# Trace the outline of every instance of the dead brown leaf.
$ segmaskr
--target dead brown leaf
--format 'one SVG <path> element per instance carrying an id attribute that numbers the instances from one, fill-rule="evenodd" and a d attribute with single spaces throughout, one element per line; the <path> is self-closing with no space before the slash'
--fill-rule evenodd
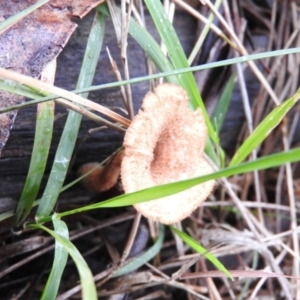
<path id="1" fill-rule="evenodd" d="M 84 1 L 78 0 L 53 0 L 44 5 L 5 31 L 0 36 L 0 67 L 13 70 L 23 74 L 37 78 L 41 73 L 45 65 L 56 57 L 63 49 L 77 25 L 72 21 L 72 17 L 77 17 L 82 18 L 93 8 L 105 0 L 88 0 Z M 0 20 L 5 20 L 28 7 L 37 2 L 32 0 L 20 1 L 10 1 L 6 0 L 0 2 Z M 17 114 L 17 111 L 11 111 L 0 115 L 0 156 L 2 150 L 5 145 Z M 6 108 L 24 101 L 24 97 L 17 96 L 0 90 L 0 109 Z"/>

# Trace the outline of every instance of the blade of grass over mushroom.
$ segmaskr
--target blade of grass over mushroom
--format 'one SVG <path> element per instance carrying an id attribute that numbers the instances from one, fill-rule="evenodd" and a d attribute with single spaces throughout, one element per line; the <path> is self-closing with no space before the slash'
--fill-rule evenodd
<path id="1" fill-rule="evenodd" d="M 74 245 L 68 239 L 61 235 L 39 224 L 33 224 L 28 226 L 31 228 L 47 231 L 51 236 L 53 236 L 57 242 L 59 242 L 62 247 L 64 247 L 72 258 L 77 268 L 80 277 L 80 281 L 82 286 L 82 299 L 86 300 L 90 300 L 97 299 L 97 294 L 93 276 L 86 262 L 80 253 Z"/>
<path id="2" fill-rule="evenodd" d="M 233 166 L 237 165 L 241 162 L 269 135 L 272 130 L 278 125 L 293 106 L 299 101 L 300 97 L 300 89 L 298 89 L 294 95 L 290 98 L 286 100 L 281 104 L 271 111 L 267 117 L 257 126 L 253 132 L 244 142 L 239 148 L 230 162 L 229 166 Z"/>
<path id="3" fill-rule="evenodd" d="M 211 253 L 206 249 L 200 245 L 200 244 L 187 234 L 177 229 L 172 226 L 169 227 L 188 245 L 193 249 L 199 253 L 204 255 L 206 259 L 210 261 L 218 270 L 224 273 L 228 277 L 232 279 L 233 281 L 233 278 L 230 273 L 218 259 Z"/>
<path id="4" fill-rule="evenodd" d="M 41 300 L 52 300 L 56 299 L 58 291 L 59 286 L 61 281 L 62 274 L 66 265 L 68 257 L 68 252 L 64 246 L 57 240 L 55 242 L 55 248 L 54 259 L 50 274 L 49 276 L 41 297 Z M 68 240 L 69 238 L 68 228 L 64 222 L 58 219 L 54 218 L 53 221 L 54 229 L 56 234 Z"/>
<path id="5" fill-rule="evenodd" d="M 146 263 L 157 255 L 161 249 L 163 242 L 165 233 L 165 229 L 164 225 L 160 224 L 159 227 L 159 234 L 157 239 L 155 242 L 147 251 L 140 255 L 136 257 L 132 260 L 119 268 L 114 272 L 113 273 L 111 277 L 118 277 L 129 273 L 137 269 Z"/>
<path id="6" fill-rule="evenodd" d="M 19 200 L 14 221 L 15 225 L 19 225 L 27 217 L 31 210 L 33 202 L 36 198 L 41 182 L 45 169 L 49 152 L 52 137 L 54 118 L 54 103 L 52 100 L 51 102 L 39 103 L 37 113 L 36 129 L 33 148 L 31 158 L 29 170 L 23 190 Z"/>
<path id="7" fill-rule="evenodd" d="M 203 176 L 181 181 L 149 188 L 132 193 L 125 194 L 108 200 L 72 210 L 56 214 L 59 218 L 73 214 L 79 213 L 90 210 L 102 208 L 107 208 L 129 206 L 138 203 L 152 200 L 168 196 L 185 190 L 209 180 L 214 179 L 218 179 L 224 177 L 228 177 L 237 174 L 242 174 L 256 170 L 261 170 L 274 167 L 277 167 L 288 162 L 296 162 L 300 160 L 300 148 L 296 148 L 289 151 L 281 152 L 260 158 L 254 161 L 249 161 L 236 166 L 226 168 L 214 173 Z M 40 218 L 40 222 L 46 222 L 51 220 L 51 217 L 47 217 L 43 218 Z"/>
<path id="8" fill-rule="evenodd" d="M 1 34 L 6 30 L 19 21 L 23 18 L 25 17 L 41 6 L 50 1 L 48 0 L 42 0 L 25 9 L 20 12 L 15 14 L 9 18 L 2 22 L 0 22 L 0 34 Z"/>
<path id="9" fill-rule="evenodd" d="M 43 195 L 36 214 L 37 221 L 42 216 L 48 215 L 52 212 L 63 184 L 71 158 L 75 144 L 82 116 L 76 112 L 72 111 L 69 111 L 68 117 L 59 143 L 50 175 Z M 102 44 L 104 33 L 105 21 L 104 17 L 100 12 L 96 11 L 96 13 L 88 41 L 83 62 L 78 81 L 77 87 L 80 88 L 91 85 L 98 60 Z M 84 94 L 83 97 L 87 97 L 87 94 Z"/>
<path id="10" fill-rule="evenodd" d="M 159 0 L 145 0 L 145 2 L 157 29 L 163 42 L 166 47 L 171 61 L 175 69 L 188 68 L 189 64 L 179 40 L 177 35 L 165 12 L 164 8 Z M 187 92 L 189 96 L 191 106 L 195 109 L 200 107 L 203 113 L 208 129 L 209 135 L 215 143 L 217 141 L 217 137 L 211 123 L 202 99 L 199 92 L 196 82 L 192 73 L 188 72 L 183 75 L 179 77 L 179 81 L 182 86 Z"/>
<path id="11" fill-rule="evenodd" d="M 271 51 L 253 54 L 211 63 L 185 68 L 174 70 L 169 70 L 159 73 L 131 79 L 82 88 L 67 92 L 63 94 L 57 91 L 62 91 L 61 89 L 49 90 L 39 85 L 39 93 L 35 91 L 36 94 L 47 94 L 47 96 L 42 98 L 11 106 L 0 110 L 0 114 L 5 112 L 23 108 L 35 104 L 52 100 L 58 97 L 58 96 L 90 107 L 90 101 L 89 104 L 81 102 L 78 98 L 74 98 L 70 95 L 94 91 L 107 88 L 119 87 L 121 85 L 132 84 L 160 78 L 192 72 L 204 70 L 212 68 L 236 64 L 248 61 L 254 60 L 298 53 L 300 52 L 300 47 Z M 19 80 L 16 76 L 12 76 L 12 74 L 18 74 L 7 70 L 0 68 L 0 88 L 2 90 L 13 92 L 27 97 L 27 93 L 25 89 L 23 91 L 20 84 L 30 77 L 22 75 Z M 93 107 L 91 108 L 105 114 L 107 113 Z M 9 78 L 12 80 L 3 80 L 2 78 Z M 29 87 L 23 86 L 25 88 L 29 89 Z M 53 95 L 49 95 L 50 91 Z M 29 83 L 28 86 L 32 86 Z M 127 119 L 127 123 L 129 124 Z"/>

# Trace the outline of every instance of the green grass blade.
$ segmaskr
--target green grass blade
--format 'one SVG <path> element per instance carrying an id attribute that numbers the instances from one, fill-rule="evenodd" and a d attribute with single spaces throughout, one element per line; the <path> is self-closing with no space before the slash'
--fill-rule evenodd
<path id="1" fill-rule="evenodd" d="M 14 221 L 15 225 L 19 225 L 27 217 L 31 210 L 33 202 L 36 198 L 46 166 L 48 156 L 52 137 L 54 118 L 54 102 L 53 101 L 49 102 L 41 103 L 38 105 L 37 114 L 36 129 L 34 142 L 29 169 L 25 184 L 21 195 L 18 204 Z"/>
<path id="2" fill-rule="evenodd" d="M 37 100 L 44 99 L 47 93 L 39 93 L 33 89 L 30 88 L 21 84 L 10 80 L 6 80 L 0 79 L 0 90 L 2 90 L 23 96 L 27 98 L 31 98 L 36 100 L 34 100 L 35 102 L 31 105 L 43 102 L 45 101 L 40 101 L 40 102 Z M 13 110 L 22 108 L 27 106 L 26 102 L 18 104 L 17 103 L 17 107 L 13 106 L 9 107 L 10 110 Z M 49 101 L 54 99 L 54 96 L 53 99 L 49 99 Z M 3 112 L 1 111 L 0 111 L 1 114 Z"/>
<path id="3" fill-rule="evenodd" d="M 205 153 L 207 153 L 210 158 L 215 163 L 218 168 L 220 168 L 224 166 L 225 153 L 220 144 L 220 143 L 219 139 L 215 144 L 216 146 L 215 148 L 214 145 L 210 140 L 208 140 L 205 146 Z M 216 148 L 217 152 L 215 150 Z"/>
<path id="4" fill-rule="evenodd" d="M 164 71 L 163 72 L 151 75 L 143 76 L 126 80 L 114 82 L 98 85 L 82 88 L 71 91 L 76 94 L 79 94 L 87 92 L 96 91 L 102 89 L 118 87 L 124 85 L 138 83 L 154 79 L 162 78 L 175 75 L 183 74 L 189 72 L 201 71 L 207 69 L 230 65 L 267 58 L 298 53 L 300 52 L 300 47 L 292 48 L 281 50 L 270 51 L 243 56 L 210 63 L 191 67 L 174 70 Z M 25 96 L 29 93 L 30 96 L 30 89 L 17 83 L 13 81 L 0 79 L 0 89 L 21 95 Z M 23 108 L 31 105 L 52 100 L 58 97 L 56 95 L 50 95 L 45 97 L 8 107 L 0 110 L 0 114 L 5 112 Z M 36 96 L 38 94 L 36 91 L 32 90 Z M 30 99 L 35 97 L 28 96 Z"/>
<path id="5" fill-rule="evenodd" d="M 180 181 L 155 187 L 145 189 L 137 192 L 126 194 L 98 203 L 57 214 L 57 217 L 62 217 L 90 210 L 102 208 L 106 208 L 127 206 L 160 198 L 174 194 L 183 191 L 196 185 L 212 179 L 218 179 L 224 177 L 228 177 L 237 174 L 241 174 L 257 170 L 261 170 L 279 166 L 288 162 L 295 162 L 300 161 L 300 148 L 296 148 L 285 152 L 281 152 L 265 157 L 260 158 L 254 161 L 246 162 L 237 166 L 230 167 L 211 174 L 182 181 Z M 44 222 L 51 220 L 49 216 L 40 220 Z"/>
<path id="6" fill-rule="evenodd" d="M 148 32 L 134 21 L 130 19 L 129 28 L 129 34 L 138 42 L 141 47 L 145 52 L 151 59 L 159 70 L 163 72 L 164 71 L 169 71 L 174 70 L 174 68 L 166 57 L 161 50 L 158 44 Z M 179 85 L 179 80 L 175 75 L 166 77 L 166 81 Z"/>
<path id="7" fill-rule="evenodd" d="M 174 69 L 188 68 L 189 64 L 177 35 L 165 12 L 164 8 L 159 0 L 145 0 L 145 2 L 157 29 L 163 42 L 166 47 L 168 54 L 173 65 Z M 188 72 L 178 77 L 180 85 L 185 89 L 189 96 L 189 102 L 193 109 L 200 107 L 202 111 L 208 129 L 208 133 L 211 139 L 207 139 L 207 145 L 206 150 L 210 158 L 219 166 L 220 164 L 214 148 L 212 144 L 212 140 L 215 144 L 217 149 L 221 147 L 218 141 L 218 137 L 213 128 L 202 99 L 192 72 Z M 222 153 L 222 148 L 218 150 Z"/>
<path id="8" fill-rule="evenodd" d="M 175 31 L 166 14 L 163 6 L 160 1 L 154 0 L 145 0 L 145 3 L 149 11 L 154 22 L 156 28 L 163 42 L 166 47 L 168 55 L 173 65 L 174 69 L 186 68 L 190 66 L 189 65 L 186 57 L 182 47 Z M 204 107 L 201 99 L 192 73 L 186 73 L 179 77 L 179 81 L 184 89 L 188 92 L 191 104 L 194 110 L 195 109 L 202 106 L 203 110 Z M 197 91 L 198 97 L 193 97 L 192 89 L 195 89 Z"/>
<path id="9" fill-rule="evenodd" d="M 189 66 L 188 61 L 175 31 L 167 16 L 163 7 L 159 0 L 145 0 L 145 2 L 154 22 L 162 40 L 166 47 L 171 61 L 175 69 L 188 68 Z M 191 106 L 195 109 L 200 107 L 203 113 L 208 129 L 209 135 L 215 143 L 217 141 L 217 137 L 215 133 L 211 123 L 205 107 L 200 95 L 196 82 L 192 73 L 188 72 L 178 78 L 182 86 L 187 92 L 189 96 Z"/>
<path id="10" fill-rule="evenodd" d="M 244 160 L 264 139 L 268 137 L 271 131 L 278 125 L 293 106 L 299 101 L 300 97 L 300 89 L 298 89 L 296 93 L 289 99 L 285 101 L 280 105 L 270 112 L 268 116 L 257 126 L 253 132 L 244 142 L 239 148 L 230 162 L 229 166 L 234 166 L 238 164 Z"/>
<path id="11" fill-rule="evenodd" d="M 217 269 L 233 280 L 233 278 L 230 273 L 224 266 L 214 255 L 209 252 L 196 241 L 191 237 L 185 233 L 177 229 L 172 226 L 169 227 L 188 245 L 193 249 L 199 253 L 204 255 L 206 259 L 210 261 Z"/>
<path id="12" fill-rule="evenodd" d="M 213 113 L 211 117 L 212 121 L 213 124 L 216 132 L 219 133 L 222 127 L 224 120 L 226 116 L 227 112 L 231 99 L 234 86 L 234 83 L 235 75 L 231 76 L 224 89 L 217 104 Z"/>
<path id="13" fill-rule="evenodd" d="M 41 229 L 47 232 L 54 237 L 56 241 L 60 243 L 67 251 L 72 258 L 78 270 L 82 287 L 82 299 L 87 300 L 92 300 L 97 299 L 97 294 L 95 285 L 92 273 L 84 259 L 80 253 L 74 245 L 66 238 L 47 228 L 42 225 L 33 224 L 28 227 L 36 229 Z"/>
<path id="14" fill-rule="evenodd" d="M 41 300 L 55 300 L 57 296 L 58 291 L 61 280 L 62 274 L 66 265 L 68 257 L 68 252 L 64 246 L 57 240 L 55 242 L 55 250 L 54 259 L 51 271 L 41 297 Z M 54 230 L 57 235 L 62 237 L 68 240 L 69 238 L 68 228 L 64 222 L 58 219 L 53 219 Z"/>
<path id="15" fill-rule="evenodd" d="M 149 261 L 157 255 L 161 249 L 163 242 L 164 238 L 165 228 L 161 223 L 159 226 L 159 233 L 158 238 L 156 241 L 147 251 L 135 258 L 131 261 L 118 269 L 112 274 L 112 277 L 118 277 L 129 273 L 137 269 Z"/>
<path id="16" fill-rule="evenodd" d="M 218 135 L 221 129 L 228 109 L 231 99 L 233 89 L 234 85 L 234 76 L 231 76 L 224 89 L 222 93 L 215 109 L 211 117 L 211 118 L 215 131 Z M 225 165 L 225 154 L 220 144 L 219 136 L 217 138 L 216 146 L 217 153 L 211 149 L 209 149 L 213 147 L 212 143 L 207 143 L 206 145 L 205 152 L 209 154 L 211 158 L 219 168 L 223 168 Z"/>
<path id="17" fill-rule="evenodd" d="M 56 154 L 48 182 L 42 198 L 38 208 L 36 216 L 37 220 L 42 216 L 49 215 L 53 210 L 65 178 L 74 148 L 82 116 L 74 111 L 70 111 L 64 129 Z M 94 75 L 100 52 L 104 35 L 105 19 L 103 15 L 97 10 L 95 17 L 90 33 L 81 70 L 78 81 L 77 88 L 83 88 L 91 85 Z M 84 94 L 83 97 L 87 97 L 87 94 Z"/>
<path id="18" fill-rule="evenodd" d="M 189 57 L 188 60 L 190 66 L 199 52 L 201 47 L 202 47 L 203 43 L 207 36 L 210 30 L 210 27 L 213 22 L 215 18 L 215 14 L 212 12 L 211 12 L 208 18 L 208 22 L 204 27 L 194 47 L 192 52 Z M 222 3 L 222 0 L 216 0 L 215 4 L 214 6 L 217 11 Z"/>
<path id="19" fill-rule="evenodd" d="M 21 19 L 25 17 L 41 6 L 50 1 L 48 0 L 42 0 L 25 9 L 20 12 L 15 14 L 11 17 L 2 22 L 0 22 L 0 34 L 3 33 L 3 32 L 14 24 L 21 20 Z M 11 5 L 13 5 L 12 3 Z"/>

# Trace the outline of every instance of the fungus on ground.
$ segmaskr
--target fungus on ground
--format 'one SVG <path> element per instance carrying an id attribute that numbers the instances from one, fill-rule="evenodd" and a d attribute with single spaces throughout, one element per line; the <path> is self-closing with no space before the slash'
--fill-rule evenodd
<path id="1" fill-rule="evenodd" d="M 116 185 L 120 175 L 120 167 L 124 152 L 121 148 L 104 166 L 98 163 L 93 162 L 91 163 L 87 163 L 81 166 L 78 171 L 79 177 L 89 172 L 93 169 L 93 171 L 82 179 L 82 182 L 87 189 L 92 192 L 98 193 L 102 192 L 107 191 Z"/>
<path id="2" fill-rule="evenodd" d="M 134 118 L 125 135 L 124 142 L 125 151 L 121 166 L 121 179 L 125 193 L 129 193 L 163 184 L 192 178 L 213 172 L 213 168 L 203 156 L 207 133 L 206 125 L 200 109 L 193 111 L 188 107 L 188 97 L 184 89 L 172 84 L 161 84 L 155 88 L 154 93 L 148 92 L 143 100 L 142 108 Z M 208 196 L 212 191 L 215 182 L 211 180 L 174 195 L 133 205 L 141 214 L 150 219 L 166 224 L 170 224 L 188 217 Z"/>

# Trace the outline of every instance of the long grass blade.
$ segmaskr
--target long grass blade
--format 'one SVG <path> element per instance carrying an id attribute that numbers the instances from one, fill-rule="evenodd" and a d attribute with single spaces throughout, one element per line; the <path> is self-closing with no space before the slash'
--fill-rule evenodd
<path id="1" fill-rule="evenodd" d="M 282 120 L 293 106 L 299 101 L 300 97 L 300 90 L 299 88 L 293 96 L 271 111 L 267 117 L 257 126 L 253 132 L 243 143 L 235 154 L 230 163 L 229 166 L 233 166 L 237 165 L 245 159 L 262 141 L 268 137 L 270 133 Z"/>
<path id="2" fill-rule="evenodd" d="M 48 215 L 52 212 L 57 200 L 65 178 L 71 158 L 75 144 L 82 116 L 74 111 L 70 111 L 64 129 L 55 157 L 49 179 L 42 198 L 38 208 L 36 216 L 37 220 L 42 216 Z M 77 88 L 82 88 L 91 85 L 98 60 L 102 44 L 104 34 L 105 22 L 104 16 L 98 11 L 96 11 L 94 22 L 92 26 L 81 70 L 78 81 Z M 83 97 L 87 97 L 87 94 L 84 94 Z"/>
<path id="3" fill-rule="evenodd" d="M 189 64 L 182 47 L 177 35 L 165 12 L 164 8 L 159 0 L 145 0 L 145 2 L 154 22 L 162 40 L 166 47 L 171 61 L 175 69 L 188 68 Z M 217 137 L 215 133 L 211 123 L 205 107 L 199 92 L 196 82 L 192 73 L 188 72 L 178 78 L 182 86 L 187 92 L 189 96 L 191 106 L 195 109 L 200 107 L 203 113 L 208 129 L 209 135 L 213 141 L 217 142 Z"/>
<path id="4" fill-rule="evenodd" d="M 36 198 L 46 166 L 48 156 L 52 137 L 54 118 L 54 102 L 52 101 L 50 102 L 40 103 L 38 107 L 37 116 L 36 129 L 33 148 L 31 158 L 30 165 L 27 178 L 19 200 L 14 221 L 15 225 L 19 225 L 27 217 L 31 210 L 33 202 Z"/>
<path id="5" fill-rule="evenodd" d="M 196 241 L 191 237 L 185 233 L 179 230 L 172 226 L 169 227 L 188 245 L 193 249 L 201 254 L 203 254 L 207 260 L 208 260 L 220 271 L 224 273 L 228 277 L 232 279 L 233 281 L 233 278 L 230 273 L 220 261 L 211 253 L 206 249 L 203 247 Z"/>
<path id="6" fill-rule="evenodd" d="M 300 47 L 292 48 L 281 50 L 270 51 L 243 56 L 210 63 L 181 69 L 164 71 L 160 73 L 140 77 L 122 81 L 114 82 L 93 86 L 77 89 L 60 96 L 66 99 L 69 99 L 75 102 L 78 99 L 73 99 L 67 95 L 73 94 L 77 94 L 94 91 L 102 89 L 117 87 L 124 85 L 138 83 L 154 79 L 162 78 L 175 75 L 183 74 L 187 72 L 192 72 L 230 65 L 267 58 L 298 53 L 300 52 Z M 26 96 L 29 90 L 20 88 L 23 87 L 16 82 L 23 82 L 23 79 L 28 77 L 23 75 L 19 81 L 15 77 L 11 80 L 0 79 L 0 89 Z M 27 106 L 55 99 L 59 94 L 57 95 L 48 95 L 45 97 L 24 103 L 8 107 L 0 110 L 0 114 L 5 112 L 23 108 Z M 5 69 L 0 69 L 0 74 L 1 78 L 8 78 L 12 76 L 6 76 Z M 41 87 L 39 92 L 48 90 Z M 38 95 L 37 91 L 34 92 Z"/>
<path id="7" fill-rule="evenodd" d="M 159 232 L 158 237 L 155 243 L 145 252 L 137 257 L 136 257 L 131 261 L 122 266 L 118 269 L 112 274 L 112 277 L 118 277 L 129 273 L 137 269 L 146 263 L 157 255 L 161 249 L 163 243 L 164 237 L 165 229 L 164 225 L 160 224 L 159 227 Z"/>
<path id="8" fill-rule="evenodd" d="M 41 6 L 50 1 L 48 0 L 41 0 L 27 8 L 18 13 L 15 14 L 11 17 L 2 22 L 0 22 L 0 34 L 1 34 L 6 30 L 16 23 L 20 21 L 20 20 L 28 15 Z"/>
<path id="9" fill-rule="evenodd" d="M 6 69 L 0 68 L 0 77 L 25 84 L 29 87 L 33 89 L 38 93 L 44 94 L 47 97 L 51 95 L 51 99 L 54 99 L 59 97 L 67 99 L 79 105 L 82 105 L 99 112 L 107 116 L 125 126 L 129 126 L 130 122 L 128 119 L 115 112 L 110 109 L 103 106 L 66 90 L 41 81 L 37 79 L 21 74 L 17 72 Z M 0 113 L 11 110 L 13 106 L 2 110 Z M 35 102 L 39 102 L 46 101 L 43 99 Z M 53 97 L 52 95 L 57 95 Z M 26 104 L 21 105 L 25 106 Z M 49 98 L 46 100 L 50 100 Z"/>
<path id="10" fill-rule="evenodd" d="M 216 132 L 219 133 L 221 129 L 228 110 L 228 109 L 231 99 L 234 86 L 234 80 L 235 76 L 234 75 L 230 77 L 230 78 L 225 86 L 225 87 L 222 93 L 214 111 L 211 117 L 212 121 L 214 127 Z"/>
<path id="11" fill-rule="evenodd" d="M 68 256 L 68 252 L 64 246 L 57 240 L 55 242 L 55 250 L 54 259 L 51 271 L 41 297 L 41 300 L 55 300 L 57 296 L 58 291 L 62 276 L 65 267 L 67 262 Z M 63 221 L 54 218 L 53 220 L 54 230 L 57 235 L 62 237 L 68 240 L 69 238 L 69 234 L 68 229 L 66 225 Z"/>
<path id="12" fill-rule="evenodd" d="M 33 224 L 28 227 L 36 229 L 41 229 L 47 232 L 54 237 L 56 241 L 60 243 L 61 246 L 65 248 L 73 260 L 76 265 L 80 277 L 80 281 L 82 286 L 82 299 L 87 300 L 97 300 L 97 294 L 93 276 L 87 264 L 82 256 L 75 246 L 66 238 L 47 228 L 42 225 L 38 224 Z"/>
<path id="13" fill-rule="evenodd" d="M 296 148 L 289 151 L 279 153 L 260 158 L 254 161 L 246 162 L 236 166 L 226 168 L 214 173 L 199 177 L 193 178 L 188 180 L 176 182 L 146 189 L 136 192 L 122 195 L 108 200 L 65 212 L 59 213 L 57 215 L 58 217 L 62 217 L 90 210 L 102 208 L 127 206 L 142 202 L 145 202 L 175 194 L 212 179 L 218 179 L 224 177 L 229 177 L 236 174 L 242 174 L 256 170 L 261 170 L 279 166 L 288 162 L 296 162 L 300 160 L 300 148 Z M 41 218 L 40 222 L 45 222 L 51 220 L 50 216 L 45 218 Z"/>
<path id="14" fill-rule="evenodd" d="M 52 137 L 54 118 L 54 114 L 55 104 L 53 100 L 52 102 L 39 103 L 37 107 L 36 129 L 33 148 L 31 158 L 29 169 L 21 196 L 18 203 L 16 214 L 14 221 L 17 227 L 28 215 L 31 210 L 33 204 L 39 190 L 43 175 L 45 170 L 51 143 Z M 50 84 L 53 84 L 56 70 L 56 58 L 46 65 L 41 75 L 41 80 Z"/>
<path id="15" fill-rule="evenodd" d="M 214 111 L 211 117 L 215 132 L 219 135 L 219 133 L 222 127 L 231 99 L 233 89 L 234 85 L 234 74 L 229 80 L 226 85 L 222 93 Z M 220 141 L 218 136 L 217 141 L 217 143 L 218 147 L 216 147 L 217 153 L 211 149 L 209 149 L 213 147 L 212 143 L 207 143 L 206 145 L 205 152 L 210 154 L 210 156 L 219 168 L 223 168 L 225 165 L 225 154 L 220 144 Z M 216 156 L 218 156 L 213 158 L 212 155 Z"/>

